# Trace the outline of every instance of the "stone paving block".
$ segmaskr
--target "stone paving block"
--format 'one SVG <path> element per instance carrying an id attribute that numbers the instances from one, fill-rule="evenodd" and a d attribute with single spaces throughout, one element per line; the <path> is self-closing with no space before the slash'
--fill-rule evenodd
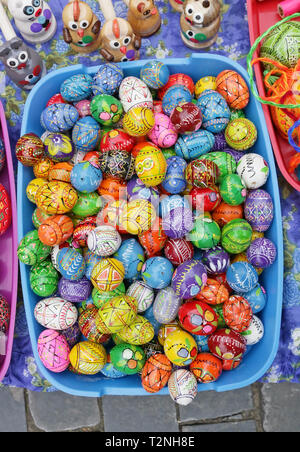
<path id="1" fill-rule="evenodd" d="M 178 432 L 179 428 L 176 419 L 176 410 L 175 405 L 169 396 L 126 397 L 104 396 L 102 400 L 102 404 L 104 417 L 105 432 Z"/>
<path id="2" fill-rule="evenodd" d="M 256 432 L 256 426 L 255 421 L 249 420 L 247 421 L 233 422 L 213 424 L 197 425 L 183 426 L 182 430 L 184 434 L 185 433 L 195 433 L 202 432 L 209 433 L 207 432 L 226 433 L 251 433 Z"/>
<path id="3" fill-rule="evenodd" d="M 278 384 L 266 384 L 262 385 L 262 389 L 263 409 L 264 413 L 263 418 L 263 427 L 265 432 L 300 432 L 300 385 L 291 383 L 282 383 Z"/>
<path id="4" fill-rule="evenodd" d="M 252 399 L 251 386 L 241 389 L 220 393 L 213 391 L 199 392 L 193 403 L 186 407 L 180 407 L 179 409 L 181 422 L 198 420 L 213 419 L 226 416 L 234 416 L 244 411 L 253 409 L 253 403 Z"/>
<path id="5" fill-rule="evenodd" d="M 24 390 L 19 388 L 0 388 L 0 405 L 1 409 L 0 424 L 0 432 L 27 432 L 26 414 L 25 407 Z"/>
<path id="6" fill-rule="evenodd" d="M 97 398 L 76 397 L 59 391 L 51 393 L 28 392 L 29 408 L 35 424 L 39 429 L 48 432 L 58 432 L 98 426 L 101 421 Z"/>

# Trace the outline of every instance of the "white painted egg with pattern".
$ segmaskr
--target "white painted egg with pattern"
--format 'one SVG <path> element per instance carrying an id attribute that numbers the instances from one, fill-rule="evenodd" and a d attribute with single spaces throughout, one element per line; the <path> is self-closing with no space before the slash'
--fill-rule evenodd
<path id="1" fill-rule="evenodd" d="M 267 181 L 269 174 L 269 167 L 267 163 L 261 155 L 254 153 L 248 153 L 243 156 L 239 161 L 237 167 L 237 172 L 241 179 L 245 184 L 247 189 L 257 189 L 263 186 Z"/>
<path id="2" fill-rule="evenodd" d="M 98 256 L 105 257 L 110 256 L 117 252 L 121 245 L 122 241 L 121 237 L 119 233 L 113 226 L 109 225 L 101 225 L 93 230 L 88 234 L 87 243 L 89 250 Z"/>
<path id="3" fill-rule="evenodd" d="M 264 326 L 262 321 L 257 316 L 253 315 L 251 322 L 248 329 L 242 333 L 241 333 L 244 337 L 247 343 L 247 347 L 248 346 L 256 345 L 259 341 L 260 342 L 264 335 Z"/>
<path id="4" fill-rule="evenodd" d="M 126 113 L 131 109 L 135 107 L 143 107 L 153 109 L 153 98 L 151 93 L 147 85 L 141 80 L 134 76 L 130 76 L 123 79 L 119 89 L 119 97 L 121 101 L 123 108 Z"/>
<path id="5" fill-rule="evenodd" d="M 173 401 L 180 405 L 185 406 L 189 405 L 195 398 L 197 394 L 197 381 L 193 373 L 185 369 L 180 369 L 173 372 L 168 382 L 168 387 L 170 395 Z"/>
<path id="6" fill-rule="evenodd" d="M 64 330 L 71 327 L 76 323 L 78 316 L 78 312 L 76 307 L 71 303 L 62 299 L 58 297 L 56 298 L 49 298 L 39 301 L 35 307 L 34 311 L 34 315 L 37 322 L 45 328 L 59 331 Z"/>
<path id="7" fill-rule="evenodd" d="M 146 311 L 153 304 L 154 298 L 155 296 L 154 291 L 152 288 L 142 281 L 135 281 L 134 283 L 130 285 L 127 291 L 126 295 L 130 296 L 136 299 L 138 303 L 138 313 L 142 313 Z"/>

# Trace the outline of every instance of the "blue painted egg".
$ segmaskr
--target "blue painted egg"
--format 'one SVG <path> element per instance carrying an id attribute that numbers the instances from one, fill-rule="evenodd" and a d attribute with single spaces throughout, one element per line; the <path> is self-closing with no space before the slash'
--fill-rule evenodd
<path id="1" fill-rule="evenodd" d="M 72 139 L 75 146 L 78 151 L 88 152 L 92 151 L 96 148 L 101 137 L 101 130 L 100 126 L 96 120 L 90 116 L 87 116 L 80 119 L 75 125 L 72 132 Z"/>
<path id="2" fill-rule="evenodd" d="M 123 263 L 125 271 L 124 279 L 133 280 L 137 279 L 139 277 L 145 258 L 144 250 L 143 248 L 136 239 L 133 238 L 131 239 L 124 240 L 118 251 L 114 255 L 115 258 Z"/>
<path id="3" fill-rule="evenodd" d="M 182 207 L 190 208 L 189 202 L 188 199 L 184 198 L 183 196 L 177 195 L 170 195 L 172 196 L 167 196 L 162 199 L 159 206 L 159 211 L 160 217 L 164 218 L 168 215 L 170 211 L 176 208 Z"/>
<path id="4" fill-rule="evenodd" d="M 94 77 L 93 80 L 92 88 L 94 96 L 103 94 L 114 95 L 119 88 L 124 76 L 123 70 L 117 65 L 112 63 L 108 63 L 100 66 L 99 70 Z"/>
<path id="5" fill-rule="evenodd" d="M 191 102 L 192 100 L 192 96 L 190 91 L 185 86 L 181 85 L 174 85 L 169 88 L 165 94 L 162 101 L 162 106 L 163 112 L 169 116 L 170 116 L 175 107 L 176 107 L 182 102 L 186 103 L 187 102 Z"/>
<path id="6" fill-rule="evenodd" d="M 91 162 L 87 161 L 78 163 L 74 166 L 71 172 L 71 183 L 75 189 L 82 193 L 91 193 L 97 190 L 103 179 L 101 170 Z"/>
<path id="7" fill-rule="evenodd" d="M 41 124 L 43 128 L 50 132 L 56 133 L 60 132 L 62 133 L 72 129 L 79 118 L 79 114 L 76 108 L 71 105 L 67 104 L 53 104 L 48 107 L 42 112 L 41 117 Z"/>
<path id="8" fill-rule="evenodd" d="M 155 187 L 147 187 L 137 176 L 133 176 L 127 184 L 127 193 L 129 202 L 139 199 L 143 199 L 149 201 L 157 210 L 159 205 L 160 199 L 160 194 L 159 190 Z"/>
<path id="9" fill-rule="evenodd" d="M 0 173 L 3 168 L 5 163 L 5 161 L 6 157 L 4 144 L 1 138 L 0 139 Z"/>
<path id="10" fill-rule="evenodd" d="M 227 282 L 232 289 L 237 292 L 242 294 L 250 291 L 257 285 L 258 281 L 258 276 L 257 272 L 253 266 L 247 262 L 241 261 L 242 262 L 237 262 L 230 265 L 226 272 L 226 276 Z"/>
<path id="11" fill-rule="evenodd" d="M 128 376 L 127 375 L 116 369 L 111 362 L 109 354 L 107 356 L 107 362 L 103 368 L 102 367 L 101 372 L 105 377 L 115 379 L 116 379 Z"/>
<path id="12" fill-rule="evenodd" d="M 249 303 L 252 309 L 254 315 L 262 311 L 265 307 L 267 300 L 267 295 L 265 289 L 259 284 L 257 284 L 253 289 L 246 293 L 242 294 L 242 295 Z"/>
<path id="13" fill-rule="evenodd" d="M 152 325 L 154 329 L 156 337 L 158 334 L 159 330 L 161 326 L 161 324 L 155 319 L 153 311 L 153 304 L 143 313 L 143 317 L 145 317 Z"/>
<path id="14" fill-rule="evenodd" d="M 142 68 L 140 74 L 140 78 L 151 88 L 157 90 L 161 88 L 166 85 L 169 80 L 170 72 L 168 66 L 162 62 L 157 60 L 153 60 L 155 61 L 150 61 L 145 64 Z"/>
<path id="15" fill-rule="evenodd" d="M 203 119 L 202 127 L 209 131 L 213 133 L 218 133 L 223 131 L 226 127 L 230 120 L 231 115 L 230 110 L 224 98 L 217 92 L 213 90 L 205 90 L 198 99 L 197 104 L 201 111 Z"/>
<path id="16" fill-rule="evenodd" d="M 215 142 L 215 138 L 213 134 L 206 130 L 200 130 L 188 135 L 184 135 L 177 140 L 175 147 L 175 151 L 178 156 L 182 157 L 187 160 L 193 160 L 211 151 L 213 147 Z"/>
<path id="17" fill-rule="evenodd" d="M 58 270 L 65 279 L 72 280 L 77 280 L 81 279 L 84 275 L 85 269 L 85 262 L 83 257 L 77 250 L 70 248 L 64 248 L 59 251 L 57 255 L 56 262 L 58 266 Z"/>
<path id="18" fill-rule="evenodd" d="M 155 289 L 161 289 L 165 288 L 169 286 L 171 282 L 174 270 L 173 266 L 169 260 L 163 257 L 154 257 L 147 260 L 144 264 L 141 271 L 142 277 L 145 283 L 151 287 Z"/>
<path id="19" fill-rule="evenodd" d="M 249 191 L 244 206 L 244 210 L 245 218 L 249 223 L 254 231 L 263 232 L 267 231 L 271 225 L 274 217 L 274 207 L 272 198 L 267 191 L 260 189 Z"/>
<path id="20" fill-rule="evenodd" d="M 99 256 L 94 253 L 90 251 L 87 251 L 86 255 L 85 253 L 85 266 L 86 264 L 85 271 L 85 275 L 87 279 L 91 280 L 91 275 L 94 268 L 100 261 L 102 258 L 102 256 Z"/>
<path id="21" fill-rule="evenodd" d="M 92 94 L 92 89 L 93 79 L 90 75 L 86 74 L 75 74 L 63 82 L 60 89 L 60 92 L 64 100 L 68 102 L 78 102 L 82 100 L 88 99 Z"/>
<path id="22" fill-rule="evenodd" d="M 44 146 L 45 144 L 44 150 L 45 154 L 48 158 L 54 162 L 65 162 L 69 161 L 74 157 L 75 153 L 75 148 L 71 140 L 67 135 L 60 133 L 49 133 L 44 140 Z"/>
<path id="23" fill-rule="evenodd" d="M 186 189 L 187 182 L 185 176 L 185 172 L 187 165 L 184 159 L 180 157 L 175 156 L 167 159 L 167 170 L 165 178 L 162 184 L 163 188 L 170 194 L 178 194 L 182 192 Z"/>

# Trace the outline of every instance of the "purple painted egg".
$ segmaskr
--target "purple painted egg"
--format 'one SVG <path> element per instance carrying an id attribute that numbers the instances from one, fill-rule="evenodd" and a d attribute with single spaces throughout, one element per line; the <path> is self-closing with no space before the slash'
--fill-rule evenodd
<path id="1" fill-rule="evenodd" d="M 244 152 L 235 150 L 230 148 L 226 148 L 222 151 L 232 156 L 236 162 L 237 163 L 239 162 L 241 158 L 245 155 Z"/>
<path id="2" fill-rule="evenodd" d="M 213 146 L 212 151 L 222 151 L 229 147 L 228 146 L 226 141 L 224 132 L 220 132 L 220 133 L 215 134 L 215 141 Z"/>
<path id="3" fill-rule="evenodd" d="M 193 229 L 194 224 L 192 211 L 186 207 L 178 207 L 171 210 L 162 220 L 162 226 L 165 233 L 169 238 L 174 239 L 183 238 L 189 232 Z"/>
<path id="4" fill-rule="evenodd" d="M 82 302 L 86 300 L 90 297 L 92 290 L 92 285 L 89 279 L 83 277 L 82 279 L 73 281 L 63 278 L 59 281 L 58 289 L 59 291 L 60 297 L 67 301 L 73 302 L 74 303 L 78 303 Z"/>
<path id="5" fill-rule="evenodd" d="M 208 273 L 212 275 L 213 274 L 215 275 L 225 273 L 230 264 L 230 256 L 221 246 L 217 246 L 204 252 L 202 257 L 202 261 Z"/>
<path id="6" fill-rule="evenodd" d="M 160 199 L 160 195 L 159 190 L 155 187 L 147 187 L 137 176 L 133 176 L 127 184 L 127 193 L 129 202 L 139 199 L 144 199 L 148 201 L 157 209 L 159 205 Z"/>
<path id="7" fill-rule="evenodd" d="M 277 254 L 277 250 L 275 244 L 271 240 L 264 237 L 265 238 L 259 238 L 254 240 L 249 247 L 247 251 L 247 257 L 250 263 L 255 267 L 262 268 L 266 268 L 272 265 L 276 258 Z"/>
<path id="8" fill-rule="evenodd" d="M 65 330 L 61 331 L 60 333 L 66 340 L 71 350 L 80 340 L 81 336 L 81 332 L 79 327 L 78 320 L 74 325 L 70 327 Z"/>
<path id="9" fill-rule="evenodd" d="M 261 189 L 256 189 L 258 190 L 249 191 L 245 202 L 244 209 L 245 219 L 249 222 L 251 226 L 254 231 L 263 232 L 267 231 L 271 225 L 274 217 L 274 207 L 272 197 L 266 191 Z"/>
<path id="10" fill-rule="evenodd" d="M 207 272 L 204 266 L 200 261 L 192 259 L 187 261 L 179 266 L 175 271 L 173 275 L 171 286 L 175 292 L 177 296 L 183 299 L 188 299 L 193 298 L 201 291 L 202 287 L 206 285 L 207 281 Z"/>

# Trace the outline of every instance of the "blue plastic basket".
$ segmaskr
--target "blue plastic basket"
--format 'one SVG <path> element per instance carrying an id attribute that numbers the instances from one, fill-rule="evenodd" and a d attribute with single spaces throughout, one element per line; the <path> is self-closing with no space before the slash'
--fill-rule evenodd
<path id="1" fill-rule="evenodd" d="M 215 383 L 199 385 L 199 391 L 213 390 L 219 392 L 233 390 L 247 386 L 259 380 L 271 366 L 278 350 L 281 322 L 283 283 L 283 249 L 282 218 L 277 176 L 271 145 L 261 105 L 252 96 L 249 104 L 246 109 L 246 116 L 254 122 L 258 130 L 258 139 L 252 151 L 263 155 L 270 167 L 270 176 L 265 188 L 272 196 L 275 208 L 274 223 L 266 235 L 276 243 L 278 252 L 276 262 L 268 269 L 264 271 L 260 279 L 268 294 L 268 302 L 263 312 L 259 314 L 265 326 L 265 335 L 261 342 L 253 347 L 236 370 L 223 373 L 220 379 Z M 119 379 L 109 379 L 99 374 L 95 376 L 79 376 L 67 371 L 58 375 L 47 370 L 40 361 L 37 351 L 37 340 L 43 328 L 37 323 L 34 317 L 34 308 L 39 298 L 31 291 L 29 279 L 30 267 L 20 264 L 23 293 L 27 319 L 33 351 L 39 370 L 51 384 L 59 390 L 74 395 L 92 397 L 100 397 L 104 395 L 148 395 L 141 386 L 140 376 L 132 376 Z M 29 95 L 25 107 L 21 134 L 32 132 L 40 136 L 44 131 L 40 124 L 40 116 L 50 97 L 58 92 L 63 81 L 72 75 L 84 72 L 94 76 L 99 67 L 86 67 L 79 65 L 65 68 L 51 73 L 41 80 Z M 248 74 L 240 65 L 229 59 L 217 55 L 207 54 L 196 54 L 188 59 L 165 59 L 171 73 L 185 73 L 192 77 L 195 82 L 202 77 L 210 75 L 217 75 L 225 69 L 236 70 L 249 83 Z M 19 164 L 18 171 L 18 227 L 19 241 L 33 228 L 32 219 L 34 204 L 30 203 L 26 195 L 26 188 L 33 176 L 33 170 Z M 126 75 L 139 76 L 140 69 L 146 62 L 140 61 L 120 64 Z M 169 389 L 165 388 L 158 394 L 167 394 Z"/>

